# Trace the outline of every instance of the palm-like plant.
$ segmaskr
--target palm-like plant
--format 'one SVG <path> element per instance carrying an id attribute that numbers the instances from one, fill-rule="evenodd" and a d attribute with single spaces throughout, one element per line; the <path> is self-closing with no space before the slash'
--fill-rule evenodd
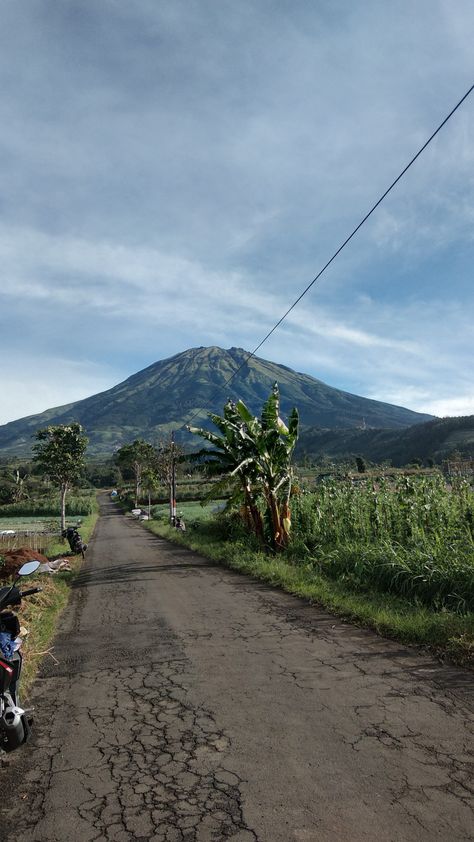
<path id="1" fill-rule="evenodd" d="M 208 496 L 214 497 L 222 491 L 228 489 L 229 481 L 234 484 L 234 492 L 231 499 L 243 499 L 243 512 L 246 522 L 262 543 L 264 542 L 262 517 L 256 500 L 254 455 L 251 445 L 251 440 L 246 432 L 245 417 L 249 413 L 242 401 L 235 403 L 229 400 L 224 407 L 224 416 L 209 413 L 209 418 L 220 431 L 221 435 L 202 428 L 188 427 L 190 431 L 206 439 L 214 448 L 205 448 L 195 455 L 195 458 L 205 457 L 208 475 L 221 477 L 214 485 L 212 491 Z"/>
<path id="2" fill-rule="evenodd" d="M 291 464 L 291 457 L 298 438 L 298 414 L 296 408 L 291 411 L 288 427 L 280 417 L 280 403 L 278 386 L 275 382 L 270 396 L 263 407 L 260 419 L 252 415 L 246 405 L 240 400 L 236 403 L 228 401 L 224 408 L 224 416 L 209 413 L 209 417 L 222 434 L 220 435 L 201 428 L 188 428 L 193 432 L 205 438 L 214 448 L 201 450 L 200 455 L 206 457 L 210 473 L 223 477 L 213 490 L 214 497 L 219 486 L 228 485 L 229 478 L 235 478 L 243 495 L 246 520 L 258 537 L 263 541 L 263 523 L 257 500 L 260 494 L 264 497 L 271 526 L 271 545 L 275 551 L 281 550 L 287 545 L 291 526 L 289 504 L 293 475 Z"/>
<path id="3" fill-rule="evenodd" d="M 290 414 L 287 427 L 280 417 L 280 402 L 278 386 L 275 382 L 272 393 L 264 405 L 254 440 L 255 448 L 257 452 L 256 465 L 259 484 L 265 499 L 272 527 L 272 545 L 275 550 L 282 550 L 288 543 L 291 526 L 291 520 L 289 504 L 293 482 L 293 470 L 291 466 L 291 459 L 298 437 L 298 413 L 295 407 Z"/>

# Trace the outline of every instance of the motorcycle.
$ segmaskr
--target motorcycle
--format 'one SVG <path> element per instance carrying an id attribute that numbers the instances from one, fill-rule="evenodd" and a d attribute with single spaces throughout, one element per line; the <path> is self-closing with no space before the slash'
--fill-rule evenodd
<path id="1" fill-rule="evenodd" d="M 14 611 L 3 610 L 10 606 L 14 608 L 20 605 L 21 599 L 41 591 L 41 587 L 35 587 L 21 592 L 17 586 L 20 577 L 29 575 L 36 571 L 40 565 L 40 561 L 31 561 L 24 564 L 20 569 L 12 585 L 0 587 L 0 750 L 10 752 L 18 748 L 27 741 L 30 735 L 31 720 L 27 716 L 28 711 L 20 707 L 18 693 L 19 681 L 22 667 L 21 638 L 19 638 L 20 627 L 18 619 Z"/>
<path id="2" fill-rule="evenodd" d="M 84 543 L 78 531 L 77 526 L 71 526 L 62 531 L 62 537 L 67 539 L 72 553 L 75 554 L 81 554 L 84 559 L 85 557 L 85 552 L 87 548 L 87 544 Z"/>

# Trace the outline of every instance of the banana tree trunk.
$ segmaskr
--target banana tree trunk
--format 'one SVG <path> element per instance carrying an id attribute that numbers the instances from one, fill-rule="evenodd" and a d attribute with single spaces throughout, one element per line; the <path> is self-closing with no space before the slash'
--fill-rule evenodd
<path id="1" fill-rule="evenodd" d="M 278 499 L 273 491 L 269 491 L 266 496 L 272 524 L 272 541 L 274 552 L 280 552 L 285 548 L 288 542 L 288 536 L 283 526 Z"/>

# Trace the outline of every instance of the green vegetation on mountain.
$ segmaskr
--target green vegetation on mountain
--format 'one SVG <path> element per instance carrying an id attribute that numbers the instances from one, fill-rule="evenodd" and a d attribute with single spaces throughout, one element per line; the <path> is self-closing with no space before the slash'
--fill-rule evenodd
<path id="1" fill-rule="evenodd" d="M 400 429 L 429 420 L 430 416 L 417 413 L 404 408 L 356 396 L 331 387 L 309 375 L 298 373 L 284 366 L 255 357 L 247 361 L 248 352 L 237 348 L 226 350 L 215 347 L 191 349 L 151 365 L 111 389 L 88 398 L 0 426 L 0 453 L 29 455 L 36 430 L 44 426 L 79 423 L 85 428 L 90 442 L 88 454 L 109 454 L 137 438 L 153 441 L 167 437 L 173 429 L 177 430 L 191 421 L 195 424 L 206 425 L 208 412 L 219 412 L 226 398 L 239 397 L 256 415 L 276 380 L 279 384 L 282 414 L 288 415 L 294 405 L 298 407 L 302 430 L 306 427 L 333 428 L 356 428 L 362 426 L 377 428 Z M 191 436 L 183 430 L 180 434 L 182 442 L 190 443 Z M 235 374 L 232 384 L 224 385 Z"/>
<path id="2" fill-rule="evenodd" d="M 336 459 L 353 458 L 357 455 L 376 463 L 388 460 L 395 466 L 403 466 L 420 459 L 426 465 L 430 460 L 439 463 L 456 452 L 463 458 L 474 456 L 474 416 L 466 416 L 432 420 L 426 423 L 414 425 L 404 430 L 372 429 L 308 429 L 302 434 L 297 450 L 297 458 L 302 459 L 305 455 L 315 460 L 325 457 Z"/>

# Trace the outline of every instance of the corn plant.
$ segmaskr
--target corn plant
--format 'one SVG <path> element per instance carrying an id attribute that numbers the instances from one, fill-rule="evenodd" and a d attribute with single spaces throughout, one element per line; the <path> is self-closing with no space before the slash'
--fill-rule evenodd
<path id="1" fill-rule="evenodd" d="M 293 506 L 294 528 L 298 547 L 306 547 L 314 565 L 327 575 L 338 578 L 357 588 L 376 588 L 418 600 L 436 609 L 448 608 L 460 612 L 474 609 L 474 494 L 466 479 L 457 478 L 449 488 L 441 475 L 427 478 L 404 477 L 392 483 L 385 480 L 376 483 L 367 479 L 355 483 L 351 480 L 325 482 L 311 494 L 301 495 Z"/>

